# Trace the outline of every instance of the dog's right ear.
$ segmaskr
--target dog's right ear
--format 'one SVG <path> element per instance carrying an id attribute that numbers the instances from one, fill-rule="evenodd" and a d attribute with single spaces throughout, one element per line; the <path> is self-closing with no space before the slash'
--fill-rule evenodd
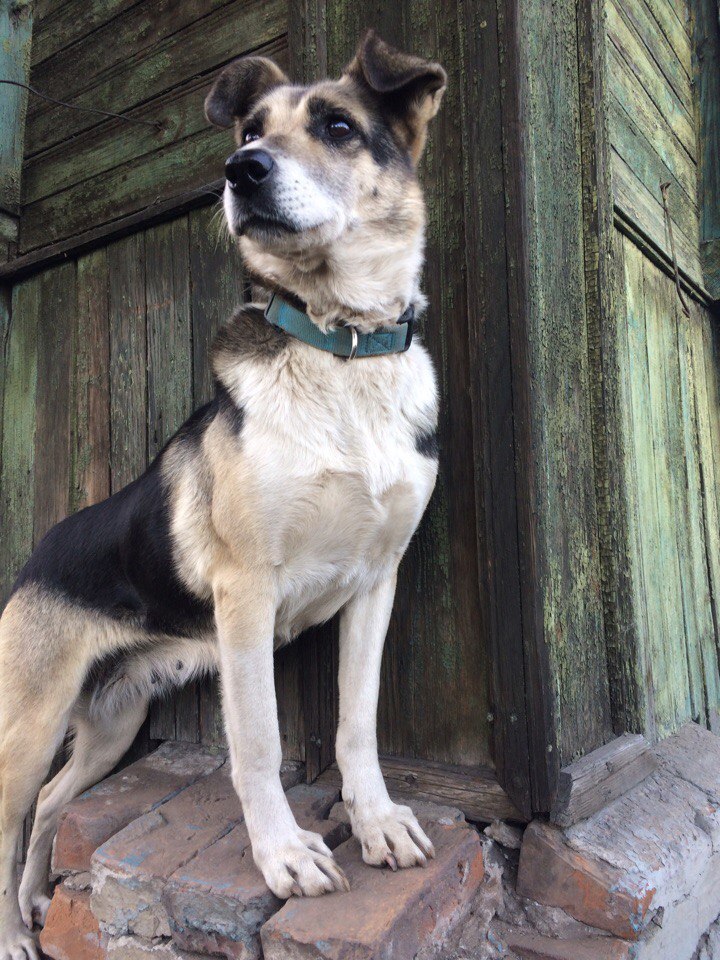
<path id="1" fill-rule="evenodd" d="M 237 59 L 228 65 L 217 78 L 205 100 L 205 114 L 208 120 L 215 125 L 222 127 L 232 126 L 233 122 L 246 116 L 260 97 L 274 87 L 289 83 L 288 79 L 281 69 L 272 61 L 266 58 L 250 56 Z"/>

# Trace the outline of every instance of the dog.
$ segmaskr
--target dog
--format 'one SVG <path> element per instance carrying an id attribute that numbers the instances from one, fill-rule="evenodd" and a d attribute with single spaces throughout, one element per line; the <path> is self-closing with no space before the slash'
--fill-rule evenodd
<path id="1" fill-rule="evenodd" d="M 38 960 L 32 928 L 47 913 L 49 858 L 62 805 L 109 773 L 130 746 L 146 715 L 151 698 L 204 672 L 219 669 L 233 784 L 239 796 L 258 868 L 279 899 L 347 889 L 347 881 L 320 837 L 297 826 L 280 783 L 281 750 L 273 675 L 273 650 L 340 612 L 339 711 L 336 752 L 343 782 L 342 796 L 366 863 L 396 869 L 426 864 L 434 849 L 410 809 L 390 801 L 377 759 L 376 718 L 382 650 L 393 603 L 398 565 L 431 497 L 437 474 L 438 395 L 433 364 L 413 332 L 414 316 L 425 306 L 419 285 L 424 253 L 424 202 L 416 171 L 430 121 L 440 107 L 447 77 L 440 64 L 395 50 L 370 31 L 339 79 L 298 87 L 270 60 L 252 55 L 223 69 L 204 102 L 208 121 L 235 130 L 237 149 L 226 162 L 224 214 L 250 274 L 273 295 L 270 305 L 242 305 L 217 337 L 212 356 L 216 395 L 183 425 L 141 477 L 109 498 L 62 521 L 45 536 L 21 572 L 0 621 L 0 960 Z M 68 730 L 75 736 L 71 761 L 41 790 L 21 888 L 16 887 L 15 854 L 22 823 Z"/>

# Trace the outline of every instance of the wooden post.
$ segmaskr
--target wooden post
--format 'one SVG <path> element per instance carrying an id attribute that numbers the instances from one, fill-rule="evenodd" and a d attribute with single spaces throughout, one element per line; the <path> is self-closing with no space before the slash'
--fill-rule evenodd
<path id="1" fill-rule="evenodd" d="M 694 76 L 697 100 L 699 153 L 700 227 L 700 258 L 705 288 L 713 300 L 720 301 L 720 11 L 717 0 L 694 0 L 692 7 L 694 27 Z"/>
<path id="2" fill-rule="evenodd" d="M 5 262 L 16 254 L 20 206 L 20 183 L 23 155 L 24 132 L 28 93 L 20 87 L 3 84 L 0 93 L 0 262 Z M 29 78 L 32 23 L 32 0 L 0 0 L 0 79 L 27 84 Z"/>

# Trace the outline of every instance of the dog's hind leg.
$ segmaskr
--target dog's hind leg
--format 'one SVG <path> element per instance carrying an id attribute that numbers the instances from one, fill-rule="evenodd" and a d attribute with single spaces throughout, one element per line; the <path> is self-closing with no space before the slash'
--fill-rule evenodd
<path id="1" fill-rule="evenodd" d="M 121 710 L 107 714 L 89 711 L 86 704 L 82 705 L 80 714 L 71 718 L 71 725 L 75 731 L 72 757 L 52 781 L 40 791 L 27 858 L 19 893 L 19 903 L 23 919 L 30 928 L 34 922 L 44 925 L 48 907 L 50 855 L 60 813 L 65 804 L 109 773 L 131 745 L 147 714 L 148 702 L 147 697 L 139 697 Z"/>
<path id="2" fill-rule="evenodd" d="M 35 596 L 22 597 L 16 594 L 8 605 L 0 622 L 0 960 L 37 960 L 38 954 L 34 939 L 23 922 L 17 897 L 16 852 L 24 819 L 48 771 L 54 755 L 64 737 L 73 706 L 79 695 L 86 668 L 80 637 L 74 647 L 67 616 L 50 602 Z"/>

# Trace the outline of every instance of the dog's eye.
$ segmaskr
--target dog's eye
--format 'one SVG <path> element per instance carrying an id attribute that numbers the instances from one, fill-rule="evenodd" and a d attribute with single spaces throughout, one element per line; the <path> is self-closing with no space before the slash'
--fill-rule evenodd
<path id="1" fill-rule="evenodd" d="M 242 143 L 247 144 L 253 141 L 257 140 L 261 138 L 261 134 L 259 129 L 255 126 L 251 126 L 246 129 L 243 133 L 242 138 Z"/>
<path id="2" fill-rule="evenodd" d="M 341 140 L 346 139 L 351 136 L 354 131 L 352 126 L 348 120 L 342 117 L 332 117 L 327 123 L 326 129 L 329 136 L 334 140 Z"/>

